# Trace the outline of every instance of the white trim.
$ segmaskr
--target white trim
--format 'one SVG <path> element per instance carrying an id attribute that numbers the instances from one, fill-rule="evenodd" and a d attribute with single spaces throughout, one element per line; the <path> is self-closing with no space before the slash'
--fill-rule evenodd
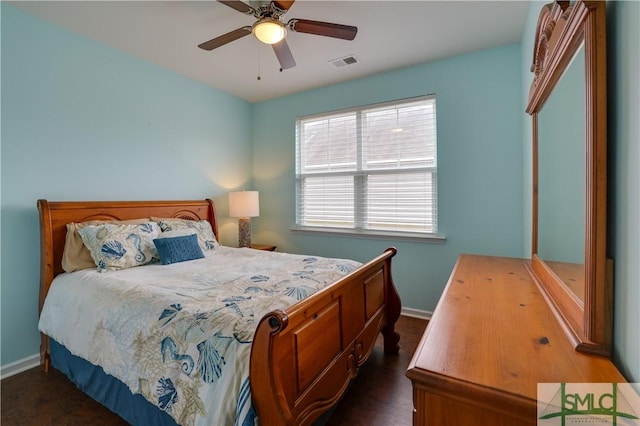
<path id="1" fill-rule="evenodd" d="M 17 374 L 35 367 L 39 366 L 40 362 L 40 354 L 35 354 L 17 361 L 16 361 L 0 367 L 0 379 L 4 379 Z"/>
<path id="2" fill-rule="evenodd" d="M 340 115 L 357 111 L 367 110 L 371 109 L 384 108 L 395 105 L 422 101 L 427 100 L 436 99 L 436 93 L 432 93 L 430 94 L 420 95 L 413 97 L 404 98 L 377 103 L 363 105 L 324 112 L 297 117 L 297 120 L 320 118 L 324 118 L 328 116 Z"/>
<path id="3" fill-rule="evenodd" d="M 292 233 L 338 236 L 351 237 L 357 238 L 402 240 L 440 244 L 444 244 L 446 240 L 446 236 L 439 234 L 392 231 L 370 230 L 347 228 L 330 228 L 326 227 L 298 226 L 289 228 Z"/>
<path id="4" fill-rule="evenodd" d="M 401 310 L 401 315 L 416 318 L 427 320 L 430 320 L 432 316 L 433 312 L 418 309 L 402 307 Z"/>

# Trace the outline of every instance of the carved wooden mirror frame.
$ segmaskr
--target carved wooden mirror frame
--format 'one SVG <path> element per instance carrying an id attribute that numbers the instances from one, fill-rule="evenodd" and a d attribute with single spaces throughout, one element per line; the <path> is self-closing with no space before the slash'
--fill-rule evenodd
<path id="1" fill-rule="evenodd" d="M 612 266 L 606 256 L 606 189 L 607 184 L 606 73 L 606 52 L 605 1 L 578 1 L 570 5 L 564 1 L 545 5 L 540 14 L 536 34 L 533 63 L 531 69 L 535 74 L 530 91 L 527 112 L 533 116 L 533 184 L 532 273 L 566 332 L 576 350 L 609 356 L 612 342 Z M 577 51 L 584 47 L 585 62 L 586 124 L 585 134 L 586 164 L 584 284 L 584 300 L 580 300 L 572 294 L 544 260 L 538 256 L 538 133 L 538 115 Z"/>

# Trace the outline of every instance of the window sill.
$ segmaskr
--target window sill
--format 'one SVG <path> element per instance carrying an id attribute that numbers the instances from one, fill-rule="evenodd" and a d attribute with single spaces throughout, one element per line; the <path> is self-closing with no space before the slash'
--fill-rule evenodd
<path id="1" fill-rule="evenodd" d="M 291 232 L 298 234 L 323 235 L 373 239 L 388 239 L 443 244 L 446 240 L 446 236 L 437 234 L 416 233 L 393 231 L 369 230 L 361 230 L 337 228 L 311 227 L 308 226 L 304 227 L 298 227 L 290 228 Z"/>

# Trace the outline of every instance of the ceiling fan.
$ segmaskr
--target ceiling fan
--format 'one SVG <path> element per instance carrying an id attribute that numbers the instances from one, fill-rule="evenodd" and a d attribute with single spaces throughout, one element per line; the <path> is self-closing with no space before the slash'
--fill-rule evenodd
<path id="1" fill-rule="evenodd" d="M 348 40 L 353 40 L 357 33 L 357 27 L 353 26 L 296 18 L 288 20 L 286 23 L 280 20 L 296 0 L 285 1 L 273 0 L 258 7 L 253 7 L 239 0 L 217 0 L 217 1 L 242 13 L 253 16 L 257 19 L 252 26 L 245 26 L 197 45 L 199 48 L 210 51 L 247 35 L 253 33 L 257 39 L 264 43 L 271 44 L 281 66 L 281 70 L 294 67 L 296 63 L 285 38 L 288 30 L 296 32 L 318 35 Z"/>

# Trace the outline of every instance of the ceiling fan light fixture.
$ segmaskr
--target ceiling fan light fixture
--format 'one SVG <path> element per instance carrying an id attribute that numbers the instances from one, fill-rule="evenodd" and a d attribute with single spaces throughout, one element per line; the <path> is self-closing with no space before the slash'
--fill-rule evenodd
<path id="1" fill-rule="evenodd" d="M 253 33 L 257 39 L 266 44 L 274 44 L 279 42 L 285 38 L 286 34 L 286 30 L 283 24 L 280 22 L 271 18 L 266 18 L 255 23 L 252 29 Z"/>

